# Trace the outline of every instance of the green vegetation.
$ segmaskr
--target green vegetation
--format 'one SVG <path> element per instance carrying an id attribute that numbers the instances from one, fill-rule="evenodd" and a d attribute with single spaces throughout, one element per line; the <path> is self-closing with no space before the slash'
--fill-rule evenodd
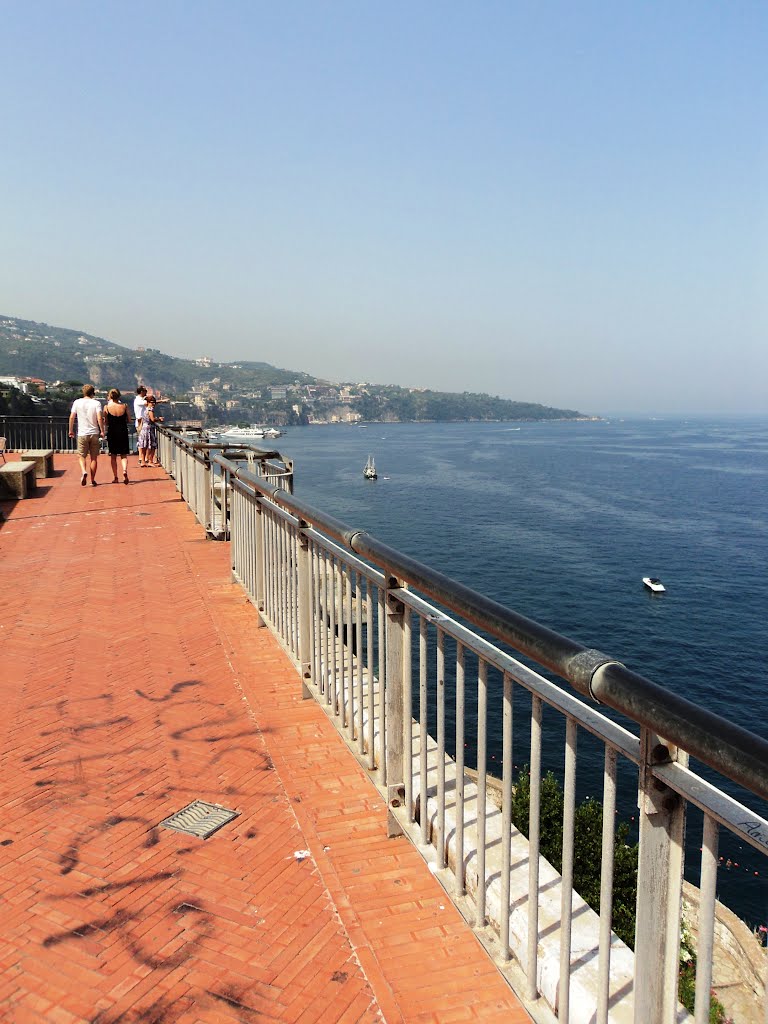
<path id="1" fill-rule="evenodd" d="M 587 797 L 575 810 L 574 871 L 574 889 L 596 913 L 600 912 L 600 872 L 601 866 L 603 809 L 601 802 Z M 634 949 L 636 915 L 638 844 L 627 844 L 629 829 L 628 823 L 620 822 L 614 833 L 614 879 L 612 929 L 630 948 Z M 562 872 L 562 857 L 564 794 L 558 779 L 551 771 L 541 779 L 540 822 L 540 852 L 558 872 Z M 690 935 L 683 927 L 681 946 L 678 997 L 687 1010 L 693 1012 L 695 991 L 696 957 Z M 512 822 L 519 831 L 528 838 L 530 803 L 530 772 L 525 767 L 516 777 L 512 807 Z M 710 1004 L 709 1024 L 734 1024 L 727 1017 L 724 1007 L 713 995 Z"/>
<path id="2" fill-rule="evenodd" d="M 678 992 L 678 999 L 688 1011 L 692 1013 L 694 1009 L 697 960 L 690 935 L 684 925 L 682 932 Z M 732 1020 L 728 1018 L 724 1007 L 712 991 L 710 1000 L 709 1019 L 709 1024 L 733 1024 Z"/>
<path id="3" fill-rule="evenodd" d="M 588 797 L 575 809 L 574 888 L 590 907 L 600 913 L 600 876 L 603 809 L 600 801 Z M 625 823 L 620 823 L 615 831 L 614 850 L 613 930 L 630 948 L 634 948 L 638 846 L 626 843 L 630 827 Z M 559 873 L 562 869 L 562 850 L 564 795 L 559 782 L 553 773 L 549 772 L 541 779 L 540 842 L 542 854 Z M 516 779 L 512 809 L 512 821 L 527 838 L 530 804 L 530 775 L 523 769 Z"/>
<path id="4" fill-rule="evenodd" d="M 177 412 L 181 418 L 201 418 L 209 427 L 235 420 L 290 425 L 312 422 L 445 422 L 577 419 L 584 417 L 575 410 L 553 408 L 534 403 L 514 401 L 479 393 L 448 393 L 396 386 L 322 381 L 301 372 L 281 369 L 259 361 L 215 362 L 208 358 L 196 360 L 175 358 L 152 348 L 129 349 L 93 335 L 17 318 L 0 316 L 0 376 L 37 377 L 48 382 L 77 380 L 90 381 L 102 392 L 113 386 L 130 395 L 139 382 L 183 404 Z"/>
<path id="5" fill-rule="evenodd" d="M 479 393 L 448 393 L 425 390 L 414 391 L 396 386 L 370 386 L 366 387 L 370 393 L 352 402 L 352 408 L 361 415 L 363 420 L 430 421 L 445 422 L 568 419 L 580 418 L 581 414 L 573 410 L 557 409 L 533 403 L 513 401 Z"/>
<path id="6" fill-rule="evenodd" d="M 224 384 L 235 382 L 244 389 L 266 385 L 292 384 L 297 380 L 312 381 L 308 375 L 278 369 L 266 363 L 254 362 L 215 365 L 215 369 L 199 365 L 193 360 L 181 359 L 164 354 L 153 348 L 129 349 L 106 340 L 86 333 L 6 316 L 0 316 L 0 375 L 38 376 L 48 381 L 70 379 L 89 380 L 101 389 L 116 386 L 125 392 L 133 390 L 139 381 L 147 382 L 155 389 L 165 392 L 182 393 L 201 381 L 217 375 Z"/>

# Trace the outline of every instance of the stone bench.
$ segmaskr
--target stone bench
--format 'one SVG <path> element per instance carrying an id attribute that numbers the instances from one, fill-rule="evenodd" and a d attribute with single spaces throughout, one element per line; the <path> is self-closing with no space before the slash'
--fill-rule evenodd
<path id="1" fill-rule="evenodd" d="M 36 490 L 37 484 L 35 472 L 36 466 L 34 462 L 6 462 L 0 466 L 0 497 L 10 496 L 23 499 L 29 497 L 31 493 Z"/>
<path id="2" fill-rule="evenodd" d="M 37 479 L 43 479 L 53 475 L 54 469 L 54 449 L 33 449 L 21 453 L 21 460 L 25 462 L 33 462 L 35 466 L 35 475 Z"/>

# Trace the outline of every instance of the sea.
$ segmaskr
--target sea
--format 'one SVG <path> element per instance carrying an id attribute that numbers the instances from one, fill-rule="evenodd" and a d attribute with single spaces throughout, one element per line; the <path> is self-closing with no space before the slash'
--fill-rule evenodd
<path id="1" fill-rule="evenodd" d="M 295 493 L 309 503 L 586 646 L 597 648 L 672 691 L 768 740 L 768 680 L 766 676 L 766 614 L 768 610 L 768 418 L 608 419 L 598 421 L 333 425 L 291 428 L 274 444 L 295 462 Z M 721 831 L 719 896 L 755 927 L 768 921 L 768 860 Z M 591 778 L 598 797 L 602 779 L 602 751 L 585 746 L 580 758 L 580 778 Z M 620 791 L 619 814 L 636 827 L 636 771 Z M 689 825 L 685 873 L 697 881 L 701 827 Z M 553 741 L 547 753 L 545 729 L 545 767 L 562 774 L 562 741 Z M 500 728 L 492 718 L 488 725 L 491 756 L 500 758 Z M 644 576 L 659 577 L 667 591 L 653 596 L 641 583 Z M 364 480 L 363 469 L 369 454 L 375 458 L 378 480 Z"/>

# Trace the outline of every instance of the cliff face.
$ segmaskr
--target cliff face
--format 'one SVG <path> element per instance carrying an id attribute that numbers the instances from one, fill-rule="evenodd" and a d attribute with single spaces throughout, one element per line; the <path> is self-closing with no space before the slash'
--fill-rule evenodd
<path id="1" fill-rule="evenodd" d="M 728 908 L 716 901 L 715 918 L 713 969 L 713 988 L 730 1017 L 741 1024 L 765 1024 L 765 975 L 768 958 L 766 949 L 760 945 L 750 928 Z M 696 944 L 698 943 L 700 890 L 689 882 L 683 882 L 683 919 Z"/>

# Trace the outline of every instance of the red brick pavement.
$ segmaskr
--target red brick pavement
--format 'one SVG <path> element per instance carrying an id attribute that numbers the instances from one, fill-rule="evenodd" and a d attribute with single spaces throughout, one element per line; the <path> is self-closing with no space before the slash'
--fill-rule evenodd
<path id="1" fill-rule="evenodd" d="M 385 838 L 385 806 L 316 703 L 301 700 L 299 678 L 238 587 L 229 581 L 227 545 L 207 541 L 162 470 L 131 467 L 131 486 L 113 485 L 102 459 L 99 487 L 81 487 L 75 457 L 57 456 L 58 473 L 26 501 L 0 503 L 6 522 L 0 526 L 0 758 L 0 1020 L 9 1024 L 112 1024 L 282 1021 L 295 1023 L 525 1021 L 530 1020 L 408 840 Z M 232 807 L 240 816 L 204 842 L 158 826 L 160 821 L 196 798 Z"/>

